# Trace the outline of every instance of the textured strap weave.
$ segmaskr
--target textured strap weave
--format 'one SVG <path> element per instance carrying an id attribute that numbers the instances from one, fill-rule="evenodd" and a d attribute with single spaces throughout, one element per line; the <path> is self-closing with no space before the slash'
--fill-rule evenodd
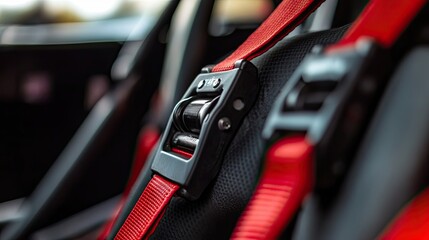
<path id="1" fill-rule="evenodd" d="M 172 183 L 165 179 L 157 175 L 155 175 L 151 180 L 141 195 L 131 212 L 115 237 L 116 240 L 134 240 L 147 238 L 149 233 L 153 230 L 153 225 L 157 223 L 162 216 L 167 205 L 179 188 L 177 184 Z"/>
<path id="2" fill-rule="evenodd" d="M 157 128 L 152 126 L 146 126 L 141 132 L 139 136 L 139 141 L 137 147 L 137 151 L 134 160 L 129 180 L 125 189 L 117 206 L 110 219 L 106 223 L 103 227 L 103 229 L 97 239 L 100 240 L 105 240 L 110 233 L 124 206 L 132 188 L 138 177 L 148 157 L 152 150 L 156 145 L 159 138 L 159 132 Z"/>
<path id="3" fill-rule="evenodd" d="M 264 53 L 280 40 L 282 39 L 307 18 L 312 12 L 318 8 L 323 1 L 321 0 L 284 0 L 262 24 L 255 32 L 251 34 L 245 42 L 228 57 L 213 68 L 213 72 L 224 71 L 233 69 L 236 61 L 241 60 L 250 60 Z"/>
<path id="4" fill-rule="evenodd" d="M 304 136 L 297 136 L 283 139 L 274 144 L 268 151 L 265 163 L 266 164 L 260 181 L 250 202 L 238 223 L 232 236 L 233 240 L 262 239 L 274 239 L 278 238 L 284 228 L 294 215 L 312 186 L 312 147 L 307 141 Z"/>

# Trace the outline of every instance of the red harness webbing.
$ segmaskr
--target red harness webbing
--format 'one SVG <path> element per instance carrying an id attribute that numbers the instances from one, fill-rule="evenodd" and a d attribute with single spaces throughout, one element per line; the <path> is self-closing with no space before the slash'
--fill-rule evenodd
<path id="1" fill-rule="evenodd" d="M 340 42 L 332 46 L 336 48 L 354 44 L 356 42 L 361 38 L 368 37 L 373 39 L 382 46 L 387 48 L 392 46 L 393 44 L 410 23 L 427 1 L 425 0 L 409 0 L 405 1 L 401 0 L 372 0 L 347 32 Z"/>
<path id="2" fill-rule="evenodd" d="M 213 72 L 226 71 L 234 68 L 234 63 L 238 60 L 250 60 L 262 54 L 271 48 L 275 44 L 282 39 L 307 18 L 314 10 L 318 8 L 323 1 L 318 0 L 284 0 L 267 19 L 267 20 L 262 23 L 260 27 L 251 34 L 247 40 L 228 57 L 224 60 L 216 65 L 212 70 Z"/>
<path id="3" fill-rule="evenodd" d="M 290 158 L 290 152 L 284 151 L 284 157 L 275 153 L 281 149 L 288 149 L 287 145 L 291 142 L 297 141 L 295 137 L 282 139 L 269 149 L 265 161 L 265 166 L 257 187 L 247 207 L 243 213 L 232 235 L 233 239 L 277 239 L 299 208 L 306 195 L 311 191 L 312 172 L 310 154 L 312 147 L 303 138 L 299 140 L 301 145 L 308 150 L 295 158 Z M 328 48 L 328 52 L 338 50 L 344 47 L 352 46 L 362 37 L 368 37 L 372 38 L 384 47 L 390 47 L 397 39 L 425 4 L 426 0 L 405 1 L 401 0 L 373 0 L 351 27 L 340 42 Z M 292 167 L 299 162 L 301 167 Z"/>
<path id="4" fill-rule="evenodd" d="M 295 213 L 295 209 L 298 209 L 307 193 L 311 190 L 313 181 L 312 176 L 312 159 L 313 149 L 310 143 L 306 140 L 305 136 L 296 136 L 283 139 L 275 143 L 269 150 L 266 157 L 265 169 L 258 186 L 246 210 L 239 221 L 231 238 L 235 240 L 254 239 L 276 239 Z"/>
<path id="5" fill-rule="evenodd" d="M 322 0 L 284 0 L 275 10 L 265 22 L 231 55 L 223 61 L 214 67 L 212 71 L 215 72 L 230 70 L 234 68 L 234 63 L 239 60 L 250 60 L 260 55 L 266 51 L 280 40 L 297 26 L 323 2 Z M 157 175 L 155 175 L 145 189 L 114 239 L 120 239 L 135 240 L 148 238 L 155 229 L 168 203 L 179 188 L 177 184 L 171 182 Z M 159 184 L 161 178 L 164 184 Z M 148 208 L 148 212 L 143 210 Z"/>
<path id="6" fill-rule="evenodd" d="M 150 181 L 124 223 L 115 237 L 118 240 L 128 240 L 147 239 L 154 230 L 157 224 L 161 218 L 165 210 L 165 208 L 171 199 L 179 188 L 177 184 L 172 183 L 168 180 L 158 175 L 155 175 Z"/>
<path id="7" fill-rule="evenodd" d="M 383 240 L 389 240 L 396 239 L 394 240 L 419 239 L 429 239 L 429 189 L 426 189 L 409 204 L 399 215 L 394 221 L 378 239 Z"/>

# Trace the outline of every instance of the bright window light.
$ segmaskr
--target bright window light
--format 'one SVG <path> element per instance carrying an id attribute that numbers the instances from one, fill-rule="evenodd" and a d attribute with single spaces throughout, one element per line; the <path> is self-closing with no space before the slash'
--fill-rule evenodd
<path id="1" fill-rule="evenodd" d="M 89 20 L 93 20 L 105 18 L 112 16 L 119 8 L 121 6 L 122 0 L 68 0 L 67 2 L 70 9 L 73 13 L 79 16 L 84 19 Z"/>
<path id="2" fill-rule="evenodd" d="M 7 10 L 24 10 L 33 6 L 39 0 L 0 0 L 0 9 Z"/>

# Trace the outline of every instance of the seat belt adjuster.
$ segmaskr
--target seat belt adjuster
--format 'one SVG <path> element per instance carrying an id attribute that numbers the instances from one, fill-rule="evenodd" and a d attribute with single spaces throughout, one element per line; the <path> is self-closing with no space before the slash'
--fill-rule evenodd
<path id="1" fill-rule="evenodd" d="M 166 128 L 152 165 L 152 171 L 180 185 L 178 195 L 191 200 L 197 199 L 212 180 L 216 176 L 227 148 L 241 124 L 241 122 L 255 101 L 259 90 L 256 66 L 248 61 L 243 60 L 237 62 L 234 69 L 221 72 L 211 72 L 209 68 L 205 68 L 201 74 L 197 76 L 182 99 L 175 107 Z"/>

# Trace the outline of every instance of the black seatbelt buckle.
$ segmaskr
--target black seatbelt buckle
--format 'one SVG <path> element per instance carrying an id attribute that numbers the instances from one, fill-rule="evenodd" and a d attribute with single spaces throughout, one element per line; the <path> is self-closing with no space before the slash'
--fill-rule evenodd
<path id="1" fill-rule="evenodd" d="M 353 158 L 353 153 L 359 139 L 362 135 L 383 88 L 386 77 L 389 62 L 386 56 L 386 51 L 370 40 L 364 40 L 353 46 L 331 52 L 324 52 L 319 48 L 318 52 L 311 53 L 303 61 L 282 90 L 270 113 L 263 130 L 263 138 L 271 142 L 286 135 L 292 135 L 297 133 L 305 134 L 315 147 L 315 191 L 335 190 L 338 186 Z"/>
<path id="2" fill-rule="evenodd" d="M 221 72 L 211 72 L 209 68 L 204 68 L 201 74 L 197 76 L 184 95 L 182 99 L 175 107 L 166 128 L 152 165 L 152 170 L 166 178 L 181 185 L 179 195 L 191 200 L 197 199 L 208 185 L 216 176 L 220 168 L 224 155 L 243 119 L 254 103 L 258 94 L 259 88 L 257 69 L 253 64 L 247 61 L 239 61 L 232 70 Z"/>

